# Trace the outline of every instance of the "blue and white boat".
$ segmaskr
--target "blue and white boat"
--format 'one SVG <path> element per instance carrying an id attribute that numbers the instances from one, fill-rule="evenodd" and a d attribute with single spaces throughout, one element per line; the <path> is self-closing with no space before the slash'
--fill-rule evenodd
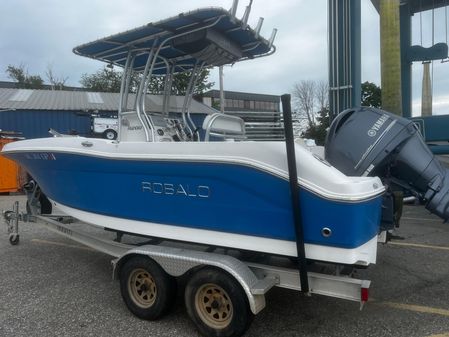
<path id="1" fill-rule="evenodd" d="M 32 176 L 52 203 L 68 214 L 84 222 L 116 231 L 167 239 L 287 256 L 297 256 L 295 230 L 292 214 L 285 145 L 281 142 L 245 142 L 243 121 L 236 117 L 215 113 L 206 117 L 202 126 L 195 125 L 189 115 L 189 106 L 196 78 L 202 69 L 269 55 L 275 51 L 272 38 L 268 41 L 260 35 L 260 23 L 255 30 L 247 26 L 246 17 L 239 21 L 234 13 L 220 8 L 207 8 L 190 12 L 76 47 L 74 53 L 124 67 L 119 110 L 119 134 L 117 140 L 96 139 L 73 136 L 62 136 L 13 142 L 4 147 L 2 154 L 20 163 Z M 368 265 L 375 262 L 384 187 L 378 177 L 348 177 L 303 146 L 296 144 L 296 153 L 306 257 L 310 259 L 343 264 Z M 170 91 L 173 74 L 188 71 L 192 76 L 180 117 L 170 112 Z M 162 112 L 146 111 L 144 99 L 150 76 L 165 75 L 165 92 Z M 133 109 L 127 110 L 131 74 L 136 71 L 142 74 Z"/>

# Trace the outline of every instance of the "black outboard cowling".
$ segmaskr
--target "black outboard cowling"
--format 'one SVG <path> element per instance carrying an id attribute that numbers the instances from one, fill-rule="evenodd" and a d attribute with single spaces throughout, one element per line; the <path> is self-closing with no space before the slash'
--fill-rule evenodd
<path id="1" fill-rule="evenodd" d="M 395 184 L 411 191 L 426 201 L 427 209 L 445 220 L 449 220 L 449 170 L 445 168 L 432 153 L 423 140 L 415 125 L 412 121 L 376 108 L 363 107 L 361 108 L 345 110 L 336 117 L 329 130 L 325 145 L 325 157 L 328 162 L 345 174 L 351 176 L 378 176 L 388 185 Z"/>

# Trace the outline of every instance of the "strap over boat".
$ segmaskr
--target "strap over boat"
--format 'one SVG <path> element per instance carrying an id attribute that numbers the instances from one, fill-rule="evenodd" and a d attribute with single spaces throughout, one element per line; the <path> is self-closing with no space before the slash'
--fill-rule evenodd
<path id="1" fill-rule="evenodd" d="M 155 48 L 159 49 L 158 59 L 153 70 L 153 74 L 166 74 L 167 63 L 175 65 L 175 72 L 182 72 L 191 70 L 196 64 L 202 64 L 206 67 L 223 65 L 270 54 L 274 52 L 275 48 L 272 43 L 259 35 L 258 29 L 253 30 L 245 22 L 238 19 L 228 11 L 221 8 L 204 8 L 180 14 L 174 17 L 153 23 L 75 47 L 74 53 L 123 67 L 124 68 L 129 51 L 135 54 L 133 70 L 139 71 L 143 70 L 147 61 L 150 49 Z"/>

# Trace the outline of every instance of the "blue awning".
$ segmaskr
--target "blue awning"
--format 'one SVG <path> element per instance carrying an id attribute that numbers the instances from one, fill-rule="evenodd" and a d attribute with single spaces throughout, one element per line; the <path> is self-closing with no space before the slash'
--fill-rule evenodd
<path id="1" fill-rule="evenodd" d="M 177 16 L 121 33 L 78 46 L 73 49 L 74 53 L 124 67 L 129 50 L 135 55 L 133 70 L 143 70 L 147 61 L 149 51 L 153 46 L 161 48 L 153 73 L 166 74 L 166 62 L 176 65 L 175 72 L 190 70 L 197 63 L 202 63 L 207 67 L 233 63 L 241 60 L 265 55 L 274 51 L 274 46 L 270 46 L 270 42 L 260 36 L 251 28 L 222 8 L 205 8 L 180 14 Z"/>

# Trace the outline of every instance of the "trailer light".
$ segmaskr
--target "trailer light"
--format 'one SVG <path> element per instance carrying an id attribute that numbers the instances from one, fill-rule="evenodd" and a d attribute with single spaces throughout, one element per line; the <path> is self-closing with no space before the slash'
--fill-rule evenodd
<path id="1" fill-rule="evenodd" d="M 361 288 L 361 302 L 363 303 L 368 301 L 369 297 L 369 288 Z"/>

